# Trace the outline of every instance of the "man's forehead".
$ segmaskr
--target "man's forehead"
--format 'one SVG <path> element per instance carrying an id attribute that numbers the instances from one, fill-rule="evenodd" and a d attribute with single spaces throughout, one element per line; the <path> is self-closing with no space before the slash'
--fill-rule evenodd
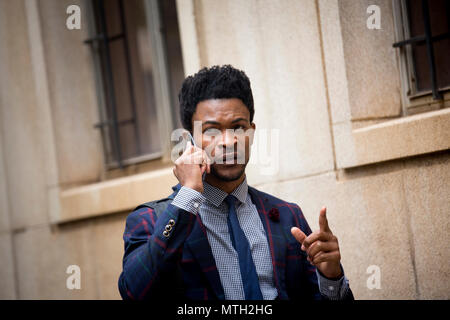
<path id="1" fill-rule="evenodd" d="M 214 99 L 204 100 L 198 103 L 194 117 L 200 117 L 204 120 L 212 120 L 216 118 L 234 118 L 239 117 L 247 119 L 249 118 L 250 114 L 249 110 L 241 100 L 236 98 L 231 98 L 229 99 Z"/>

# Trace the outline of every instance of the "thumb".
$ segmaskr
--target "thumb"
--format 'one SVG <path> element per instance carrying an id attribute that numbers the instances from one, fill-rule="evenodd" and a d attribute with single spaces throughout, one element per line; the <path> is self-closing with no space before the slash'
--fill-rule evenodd
<path id="1" fill-rule="evenodd" d="M 306 237 L 305 233 L 298 228 L 296 227 L 292 227 L 291 230 L 291 232 L 295 239 L 301 244 L 303 244 L 303 242 L 306 238 Z"/>

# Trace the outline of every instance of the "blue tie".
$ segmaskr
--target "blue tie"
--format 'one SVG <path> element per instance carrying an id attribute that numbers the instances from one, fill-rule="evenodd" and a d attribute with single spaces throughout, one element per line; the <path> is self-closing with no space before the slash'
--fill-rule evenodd
<path id="1" fill-rule="evenodd" d="M 232 195 L 228 195 L 225 199 L 229 207 L 229 213 L 227 221 L 232 244 L 238 255 L 239 263 L 244 290 L 246 300 L 263 300 L 262 294 L 259 286 L 259 282 L 252 256 L 249 243 L 243 231 L 240 226 L 236 213 L 235 203 L 237 199 Z"/>

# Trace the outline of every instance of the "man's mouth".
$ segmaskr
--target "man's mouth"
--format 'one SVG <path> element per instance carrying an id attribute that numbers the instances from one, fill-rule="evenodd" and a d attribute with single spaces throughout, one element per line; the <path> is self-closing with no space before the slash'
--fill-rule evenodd
<path id="1" fill-rule="evenodd" d="M 236 152 L 234 153 L 224 154 L 220 159 L 222 160 L 222 164 L 227 165 L 234 165 L 243 163 L 243 156 L 240 154 Z"/>
<path id="2" fill-rule="evenodd" d="M 238 154 L 236 153 L 231 153 L 229 154 L 224 154 L 223 157 L 223 161 L 226 161 L 228 159 L 232 159 L 237 160 L 238 156 Z"/>

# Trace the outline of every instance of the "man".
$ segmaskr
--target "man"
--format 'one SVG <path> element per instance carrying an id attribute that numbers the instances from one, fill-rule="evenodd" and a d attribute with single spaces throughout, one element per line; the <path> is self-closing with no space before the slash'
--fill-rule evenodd
<path id="1" fill-rule="evenodd" d="M 252 134 L 244 134 L 255 130 L 253 98 L 249 80 L 245 73 L 227 65 L 202 69 L 196 74 L 185 79 L 179 94 L 181 117 L 184 128 L 193 133 L 195 138 L 194 145 L 188 144 L 184 152 L 175 162 L 174 173 L 179 181 L 170 197 L 139 206 L 128 216 L 124 233 L 125 251 L 123 262 L 123 271 L 119 279 L 119 290 L 123 299 L 138 299 L 161 298 L 259 300 L 282 299 L 354 299 L 341 265 L 338 241 L 328 226 L 325 207 L 320 211 L 319 220 L 320 229 L 312 233 L 299 206 L 279 199 L 248 186 L 245 171 L 249 158 Z M 201 132 L 193 132 L 194 124 L 200 124 Z"/>

